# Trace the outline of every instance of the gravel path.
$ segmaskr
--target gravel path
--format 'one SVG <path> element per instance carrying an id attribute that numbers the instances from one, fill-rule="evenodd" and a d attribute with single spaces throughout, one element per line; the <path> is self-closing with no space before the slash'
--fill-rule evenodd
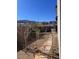
<path id="1" fill-rule="evenodd" d="M 51 48 L 51 46 L 53 42 L 52 43 L 53 38 L 52 34 L 48 34 L 44 35 L 44 37 L 36 41 L 29 45 L 29 47 L 36 48 L 36 47 L 43 52 L 48 53 L 49 53 L 49 51 Z M 33 53 L 27 52 L 27 55 L 25 52 L 21 50 L 21 52 L 20 50 L 17 54 L 17 59 L 46 59 L 48 58 L 40 53 L 36 53 L 38 54 L 33 55 Z M 53 41 L 57 41 L 57 38 L 56 37 L 58 36 L 54 35 L 55 40 Z M 56 46 L 57 42 L 54 42 L 54 46 Z M 58 46 L 57 45 L 57 47 L 58 47 Z"/>

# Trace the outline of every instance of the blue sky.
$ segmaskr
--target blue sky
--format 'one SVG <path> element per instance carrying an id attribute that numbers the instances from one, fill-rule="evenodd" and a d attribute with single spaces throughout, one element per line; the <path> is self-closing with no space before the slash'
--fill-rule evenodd
<path id="1" fill-rule="evenodd" d="M 26 20 L 39 21 L 50 21 L 55 20 L 56 14 L 56 9 L 55 8 L 56 4 L 56 0 L 17 0 L 17 19 L 20 20 Z"/>

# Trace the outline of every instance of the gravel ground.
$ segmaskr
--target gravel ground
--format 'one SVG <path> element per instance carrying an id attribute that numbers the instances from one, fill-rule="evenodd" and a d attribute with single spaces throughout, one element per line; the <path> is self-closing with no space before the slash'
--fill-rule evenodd
<path id="1" fill-rule="evenodd" d="M 58 46 L 57 41 L 57 37 L 56 32 L 53 37 L 52 34 L 50 34 L 44 35 L 44 39 L 42 39 L 38 40 L 33 43 L 29 45 L 29 47 L 36 48 L 36 47 L 40 50 L 46 53 L 48 53 L 51 48 L 52 42 L 54 45 L 52 47 L 57 48 Z M 29 52 L 25 53 L 24 51 L 20 50 L 17 54 L 17 59 L 49 59 L 47 57 L 39 53 L 36 53 L 34 56 L 34 54 Z M 54 38 L 55 40 L 52 39 Z M 54 42 L 51 41 L 53 40 Z"/>

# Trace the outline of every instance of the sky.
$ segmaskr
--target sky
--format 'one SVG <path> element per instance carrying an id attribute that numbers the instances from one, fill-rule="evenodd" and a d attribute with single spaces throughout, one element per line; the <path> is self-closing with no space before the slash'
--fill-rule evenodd
<path id="1" fill-rule="evenodd" d="M 25 20 L 38 21 L 50 21 L 55 20 L 56 14 L 56 7 L 55 9 L 56 5 L 56 0 L 17 0 L 17 20 Z"/>

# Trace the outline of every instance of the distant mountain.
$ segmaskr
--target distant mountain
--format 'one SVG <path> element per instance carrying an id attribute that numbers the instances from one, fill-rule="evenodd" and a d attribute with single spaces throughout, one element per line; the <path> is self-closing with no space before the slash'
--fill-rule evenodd
<path id="1" fill-rule="evenodd" d="M 35 21 L 23 20 L 17 20 L 17 23 L 37 23 Z"/>
<path id="2" fill-rule="evenodd" d="M 48 24 L 56 24 L 56 21 L 52 21 L 46 22 L 39 22 L 26 20 L 17 20 L 17 23 L 30 23 L 28 24 L 33 23 L 37 23 Z"/>

